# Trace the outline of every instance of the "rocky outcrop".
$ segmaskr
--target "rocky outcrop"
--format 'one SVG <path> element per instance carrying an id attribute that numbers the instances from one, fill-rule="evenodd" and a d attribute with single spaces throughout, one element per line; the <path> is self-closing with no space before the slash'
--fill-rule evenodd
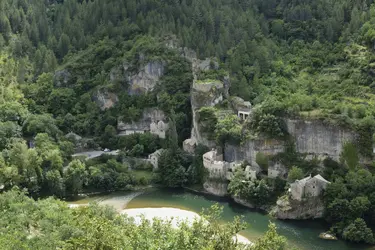
<path id="1" fill-rule="evenodd" d="M 226 196 L 228 193 L 227 189 L 228 187 L 228 182 L 219 180 L 207 180 L 203 185 L 204 189 L 209 193 L 218 196 Z"/>
<path id="2" fill-rule="evenodd" d="M 278 200 L 277 204 L 271 212 L 272 215 L 279 219 L 311 219 L 322 218 L 324 213 L 324 205 L 321 197 L 311 197 L 307 199 L 304 199 L 300 201 L 291 199 L 289 196 L 284 196 Z"/>
<path id="3" fill-rule="evenodd" d="M 249 208 L 256 208 L 255 205 L 252 204 L 236 196 L 232 196 L 232 199 L 237 203 Z"/>
<path id="4" fill-rule="evenodd" d="M 106 89 L 102 89 L 97 91 L 96 91 L 94 95 L 93 94 L 93 99 L 97 104 L 99 106 L 101 110 L 105 110 L 113 107 L 118 101 L 118 96 L 112 92 L 111 92 Z"/>
<path id="5" fill-rule="evenodd" d="M 195 142 L 196 144 L 200 144 L 204 145 L 208 147 L 215 147 L 215 141 L 209 140 L 202 130 L 199 124 L 199 120 L 198 113 L 199 109 L 203 107 L 210 107 L 214 106 L 219 103 L 223 100 L 224 86 L 222 82 L 218 81 L 211 81 L 205 82 L 195 81 L 192 88 L 191 93 L 191 100 L 193 119 L 193 126 L 191 134 L 191 140 Z"/>
<path id="6" fill-rule="evenodd" d="M 153 90 L 160 78 L 164 74 L 165 68 L 166 63 L 161 61 L 148 61 L 144 66 L 140 68 L 138 72 L 134 74 L 131 74 L 128 78 L 129 87 L 128 92 L 130 94 L 140 94 L 148 92 Z M 125 72 L 128 68 L 125 64 L 124 68 Z"/>

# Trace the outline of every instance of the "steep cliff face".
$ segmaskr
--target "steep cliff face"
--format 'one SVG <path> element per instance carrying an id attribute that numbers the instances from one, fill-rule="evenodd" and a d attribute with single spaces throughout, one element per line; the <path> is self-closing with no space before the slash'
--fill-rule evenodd
<path id="1" fill-rule="evenodd" d="M 316 156 L 322 159 L 328 157 L 330 157 L 335 160 L 338 160 L 344 144 L 346 142 L 354 142 L 356 135 L 352 132 L 341 128 L 336 126 L 325 124 L 321 121 L 314 121 L 296 120 L 286 119 L 285 121 L 287 125 L 288 132 L 295 138 L 296 148 L 297 152 L 306 153 L 311 156 Z"/>
<path id="2" fill-rule="evenodd" d="M 272 215 L 279 219 L 311 219 L 322 218 L 324 213 L 324 205 L 321 197 L 311 197 L 307 199 L 304 199 L 300 201 L 291 199 L 290 197 L 284 196 L 277 201 L 277 204 L 271 212 Z"/>

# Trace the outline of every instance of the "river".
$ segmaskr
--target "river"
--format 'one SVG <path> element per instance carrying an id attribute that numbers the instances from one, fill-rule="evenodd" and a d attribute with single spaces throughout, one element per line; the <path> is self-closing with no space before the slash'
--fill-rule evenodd
<path id="1" fill-rule="evenodd" d="M 208 208 L 217 202 L 223 207 L 222 220 L 226 222 L 231 221 L 235 215 L 244 216 L 244 220 L 250 225 L 247 229 L 241 232 L 242 235 L 253 241 L 260 237 L 266 232 L 269 221 L 276 223 L 279 234 L 286 237 L 290 246 L 305 250 L 339 250 L 362 249 L 374 249 L 369 247 L 353 244 L 349 244 L 341 240 L 335 241 L 329 241 L 321 239 L 317 236 L 328 228 L 320 221 L 285 221 L 275 220 L 264 214 L 218 198 L 199 195 L 184 191 L 167 190 L 157 189 L 151 189 L 140 192 L 114 193 L 106 195 L 100 195 L 87 198 L 74 202 L 76 204 L 84 204 L 94 200 L 98 201 L 102 204 L 112 205 L 118 210 L 129 208 L 142 208 L 149 207 L 153 208 L 162 207 L 169 207 L 178 208 L 200 213 L 203 208 Z"/>

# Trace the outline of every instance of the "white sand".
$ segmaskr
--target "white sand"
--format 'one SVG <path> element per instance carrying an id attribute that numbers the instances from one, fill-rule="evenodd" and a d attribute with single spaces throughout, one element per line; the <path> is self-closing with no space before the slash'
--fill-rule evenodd
<path id="1" fill-rule="evenodd" d="M 196 219 L 198 219 L 201 217 L 197 213 L 185 210 L 174 208 L 139 208 L 135 209 L 126 209 L 120 212 L 122 214 L 126 214 L 131 217 L 135 218 L 135 223 L 139 224 L 141 221 L 141 216 L 142 214 L 146 220 L 152 221 L 155 217 L 163 220 L 171 220 L 172 227 L 177 227 L 180 220 L 184 221 L 186 220 L 191 223 Z M 245 244 L 252 244 L 247 238 L 241 235 L 237 234 L 237 235 L 232 237 L 234 241 L 237 237 L 238 242 Z"/>

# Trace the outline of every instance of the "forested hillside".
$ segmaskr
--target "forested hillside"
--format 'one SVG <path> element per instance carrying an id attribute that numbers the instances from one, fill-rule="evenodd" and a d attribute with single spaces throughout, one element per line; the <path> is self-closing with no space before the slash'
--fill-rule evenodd
<path id="1" fill-rule="evenodd" d="M 139 184 L 148 185 L 148 180 L 137 178 L 121 160 L 121 155 L 115 159 L 105 157 L 84 162 L 71 158 L 76 146 L 76 139 L 64 136 L 71 132 L 87 138 L 86 148 L 120 148 L 126 156 L 144 157 L 160 148 L 170 148 L 161 160 L 165 173 L 156 177 L 160 184 L 173 187 L 202 182 L 203 176 L 201 159 L 204 149 L 200 148 L 192 160 L 176 149 L 190 134 L 192 123 L 190 91 L 194 76 L 189 58 L 180 52 L 186 47 L 196 52 L 198 58 L 217 58 L 219 64 L 213 68 L 196 77 L 200 80 L 230 78 L 229 95 L 240 97 L 256 106 L 254 121 L 249 125 L 253 130 L 267 133 L 271 138 L 284 136 L 280 120 L 284 117 L 301 117 L 305 119 L 319 119 L 334 125 L 351 129 L 359 135 L 354 150 L 371 165 L 375 120 L 375 4 L 370 0 L 128 0 L 0 0 L 0 151 L 0 186 L 7 191 L 14 186 L 26 187 L 33 195 L 47 194 L 61 197 L 78 194 L 83 190 L 100 190 L 131 189 Z M 373 186 L 362 183 L 355 187 L 350 183 L 363 175 L 373 184 L 373 177 L 369 171 L 352 173 L 358 166 L 357 154 L 353 164 L 342 163 L 347 168 L 343 172 L 333 163 L 335 171 L 327 174 L 334 183 L 326 199 L 327 220 L 334 224 L 333 230 L 353 241 L 374 242 L 373 237 L 356 236 L 356 227 L 371 230 L 366 226 L 373 222 Z M 167 141 L 148 134 L 117 137 L 119 122 L 133 123 L 141 119 L 145 109 L 156 107 L 165 113 L 171 127 Z M 157 84 L 152 91 L 139 91 L 131 88 L 130 79 L 136 79 L 140 67 L 153 72 L 152 67 L 164 72 L 157 79 Z M 225 119 L 221 121 L 223 138 L 235 130 L 237 137 L 242 137 L 240 126 L 234 127 Z M 300 163 L 294 158 L 289 161 L 291 166 Z"/>

